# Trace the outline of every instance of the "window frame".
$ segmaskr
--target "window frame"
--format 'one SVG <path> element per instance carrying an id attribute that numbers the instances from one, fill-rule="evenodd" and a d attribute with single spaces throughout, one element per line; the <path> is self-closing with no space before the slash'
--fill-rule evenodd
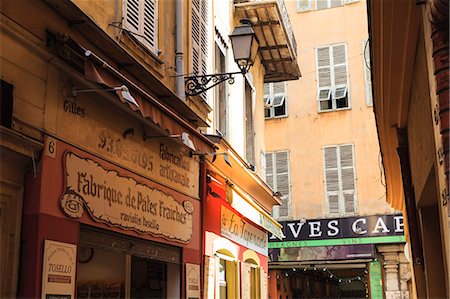
<path id="1" fill-rule="evenodd" d="M 123 27 L 130 32 L 133 38 L 137 40 L 141 45 L 154 54 L 158 55 L 160 54 L 159 45 L 159 37 L 158 39 L 159 31 L 159 17 L 158 19 L 159 0 L 124 0 L 122 5 L 123 23 Z M 155 13 L 154 18 L 152 22 L 154 26 L 153 47 L 145 38 L 145 5 L 147 1 L 154 3 L 154 9 Z M 133 25 L 129 23 L 128 18 L 128 3 L 131 1 L 137 1 L 139 6 L 138 11 L 138 29 L 136 30 Z"/>
<path id="2" fill-rule="evenodd" d="M 289 116 L 288 111 L 288 103 L 287 82 L 283 80 L 284 86 L 284 92 L 274 93 L 274 89 L 273 82 L 264 84 L 268 84 L 269 90 L 269 94 L 264 94 L 264 118 L 267 119 L 285 118 Z M 285 113 L 281 115 L 275 115 L 275 108 L 282 107 L 284 106 Z M 275 106 L 274 107 L 274 102 L 276 97 L 282 97 L 281 103 Z M 266 116 L 266 111 L 269 111 L 270 115 L 271 116 Z"/>
<path id="3" fill-rule="evenodd" d="M 323 176 L 325 199 L 325 203 L 327 211 L 327 215 L 332 216 L 347 216 L 356 215 L 358 212 L 357 183 L 356 171 L 355 154 L 355 145 L 352 143 L 344 143 L 346 144 L 331 145 L 323 146 L 322 150 L 323 166 Z M 344 190 L 343 187 L 343 177 L 341 163 L 341 147 L 345 146 L 351 146 L 352 154 L 352 160 L 353 180 L 353 212 L 346 212 L 345 207 L 345 194 L 349 192 L 350 189 Z M 339 191 L 328 191 L 327 180 L 327 171 L 333 168 L 327 168 L 326 164 L 326 160 L 325 151 L 326 148 L 336 148 L 336 169 L 338 173 L 338 183 Z M 337 213 L 330 210 L 330 204 L 329 195 L 338 195 L 338 211 Z M 349 170 L 349 167 L 344 168 Z"/>
<path id="4" fill-rule="evenodd" d="M 317 92 L 317 97 L 318 113 L 333 112 L 333 111 L 352 110 L 350 92 L 350 79 L 348 61 L 348 51 L 346 42 L 338 43 L 332 44 L 316 47 L 315 51 L 316 55 L 316 70 Z M 334 64 L 333 48 L 339 46 L 344 46 L 345 59 L 345 63 Z M 338 108 L 337 101 L 338 100 L 346 97 L 335 98 L 335 94 L 337 89 L 346 87 L 347 107 Z M 330 86 L 320 87 L 320 82 L 319 69 L 326 69 L 327 67 L 330 71 Z M 335 71 L 335 67 L 345 66 L 346 78 L 346 84 L 336 84 Z M 319 66 L 319 49 L 323 49 L 328 48 L 329 64 L 326 66 Z M 320 104 L 324 101 L 328 101 L 331 100 L 331 109 L 322 109 Z M 320 96 L 322 91 L 327 90 L 329 91 L 327 98 L 321 98 Z"/>

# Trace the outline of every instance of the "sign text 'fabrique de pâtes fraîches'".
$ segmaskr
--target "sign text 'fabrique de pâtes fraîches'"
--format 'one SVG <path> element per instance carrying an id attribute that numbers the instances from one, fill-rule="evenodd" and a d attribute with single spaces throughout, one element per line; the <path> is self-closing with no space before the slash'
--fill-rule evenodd
<path id="1" fill-rule="evenodd" d="M 95 221 L 141 233 L 145 233 L 183 243 L 189 242 L 192 238 L 194 206 L 191 201 L 186 200 L 181 204 L 172 197 L 159 190 L 139 183 L 132 178 L 121 176 L 114 170 L 107 170 L 96 162 L 87 158 L 82 158 L 71 152 L 66 152 L 65 157 L 65 191 L 61 199 L 61 205 L 64 212 L 69 216 L 75 218 L 81 218 L 84 206 Z"/>

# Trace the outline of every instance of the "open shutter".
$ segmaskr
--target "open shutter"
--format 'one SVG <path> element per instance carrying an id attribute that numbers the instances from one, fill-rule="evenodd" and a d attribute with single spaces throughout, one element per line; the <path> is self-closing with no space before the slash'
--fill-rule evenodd
<path id="1" fill-rule="evenodd" d="M 276 152 L 275 155 L 276 184 L 276 191 L 281 192 L 283 201 L 281 206 L 279 208 L 279 217 L 285 217 L 289 216 L 289 201 L 290 197 L 289 174 L 289 159 L 287 150 L 282 152 Z"/>
<path id="2" fill-rule="evenodd" d="M 366 102 L 368 106 L 373 106 L 372 93 L 372 87 L 371 70 L 370 49 L 370 45 L 369 40 L 365 40 L 363 43 L 364 73 L 365 73 L 366 93 Z"/>
<path id="3" fill-rule="evenodd" d="M 330 48 L 328 47 L 317 48 L 316 56 L 317 60 L 318 92 L 319 107 L 319 111 L 332 109 L 331 100 L 332 87 L 331 72 L 331 67 Z"/>
<path id="4" fill-rule="evenodd" d="M 242 286 L 241 299 L 252 299 L 251 296 L 251 264 L 246 262 L 242 262 L 241 265 L 242 269 L 241 280 Z"/>
<path id="5" fill-rule="evenodd" d="M 355 208 L 355 177 L 354 173 L 353 150 L 353 145 L 343 145 L 339 147 L 340 153 L 341 179 L 342 177 L 342 188 L 344 203 L 344 210 L 345 214 L 350 213 L 354 213 L 356 209 Z"/>
<path id="6" fill-rule="evenodd" d="M 311 9 L 311 0 L 297 0 L 296 3 L 297 12 L 301 12 L 310 11 Z"/>
<path id="7" fill-rule="evenodd" d="M 132 33 L 134 33 L 133 37 L 147 47 L 150 51 L 156 52 L 157 48 L 157 0 L 147 0 L 143 1 L 137 0 L 126 0 L 124 3 L 124 27 Z"/>
<path id="8" fill-rule="evenodd" d="M 339 208 L 339 173 L 337 159 L 337 147 L 325 147 L 324 150 L 325 179 L 325 186 L 328 209 L 330 215 L 339 214 L 340 209 Z"/>

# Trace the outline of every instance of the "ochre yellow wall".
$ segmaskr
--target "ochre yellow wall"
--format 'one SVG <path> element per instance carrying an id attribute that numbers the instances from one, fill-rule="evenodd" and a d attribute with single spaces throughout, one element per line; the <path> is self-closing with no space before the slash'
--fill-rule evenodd
<path id="1" fill-rule="evenodd" d="M 337 8 L 300 13 L 296 12 L 295 1 L 285 1 L 298 45 L 298 56 L 302 77 L 297 81 L 288 81 L 288 118 L 266 120 L 266 151 L 290 150 L 291 214 L 293 219 L 327 217 L 324 183 L 323 146 L 350 143 L 355 144 L 356 191 L 357 195 L 357 213 L 363 215 L 394 212 L 386 203 L 379 149 L 373 109 L 366 104 L 366 98 L 363 55 L 363 41 L 368 38 L 366 3 L 362 1 Z M 349 81 L 350 110 L 318 113 L 316 58 L 315 49 L 318 47 L 343 42 L 347 43 L 347 54 Z"/>

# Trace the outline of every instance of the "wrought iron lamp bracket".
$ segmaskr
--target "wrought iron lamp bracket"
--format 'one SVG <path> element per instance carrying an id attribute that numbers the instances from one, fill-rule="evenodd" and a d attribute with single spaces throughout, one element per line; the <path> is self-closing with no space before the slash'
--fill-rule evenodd
<path id="1" fill-rule="evenodd" d="M 186 96 L 196 96 L 214 87 L 222 82 L 226 81 L 230 84 L 233 84 L 235 80 L 234 75 L 243 74 L 243 72 L 231 72 L 233 73 L 210 74 L 206 75 L 190 76 L 185 76 L 185 92 Z"/>

